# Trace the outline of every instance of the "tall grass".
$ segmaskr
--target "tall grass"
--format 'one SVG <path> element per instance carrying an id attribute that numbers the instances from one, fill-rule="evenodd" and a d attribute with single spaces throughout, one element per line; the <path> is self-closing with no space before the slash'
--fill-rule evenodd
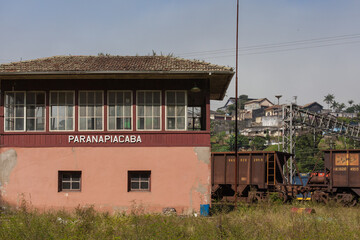
<path id="1" fill-rule="evenodd" d="M 329 206 L 295 203 L 291 205 L 271 204 L 266 203 L 262 204 L 252 205 L 239 204 L 235 209 L 214 207 L 212 217 L 175 216 L 175 215 L 168 216 L 157 214 L 132 214 L 128 215 L 122 214 L 111 215 L 107 213 L 96 212 L 93 208 L 83 208 L 79 207 L 73 212 L 57 211 L 39 212 L 23 206 L 18 210 L 8 210 L 0 213 L 0 239 L 113 239 L 360 239 L 360 207 L 346 208 L 337 205 Z M 293 207 L 311 207 L 315 209 L 316 214 L 303 214 L 293 213 L 289 210 Z"/>

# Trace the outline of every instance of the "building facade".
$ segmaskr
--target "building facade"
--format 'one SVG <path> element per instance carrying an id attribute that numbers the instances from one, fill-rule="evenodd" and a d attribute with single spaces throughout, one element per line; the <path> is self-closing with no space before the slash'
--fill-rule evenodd
<path id="1" fill-rule="evenodd" d="M 168 207 L 175 208 L 178 213 L 188 214 L 194 211 L 199 211 L 200 204 L 210 204 L 210 100 L 222 99 L 233 75 L 232 69 L 202 62 L 159 56 L 122 57 L 118 56 L 61 56 L 0 65 L 1 94 L 2 98 L 0 110 L 2 118 L 0 122 L 1 136 L 1 173 L 0 184 L 2 200 L 11 205 L 18 205 L 24 200 L 37 208 L 73 209 L 78 206 L 93 206 L 97 209 L 114 212 L 119 211 L 127 212 L 140 207 L 147 212 L 157 212 Z"/>

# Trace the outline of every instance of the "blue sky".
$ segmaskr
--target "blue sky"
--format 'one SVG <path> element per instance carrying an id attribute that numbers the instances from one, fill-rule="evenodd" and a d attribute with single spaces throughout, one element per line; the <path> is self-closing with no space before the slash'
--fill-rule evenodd
<path id="1" fill-rule="evenodd" d="M 62 0 L 34 1 L 0 0 L 0 63 L 60 55 L 96 55 L 101 52 L 116 55 L 146 55 L 154 51 L 192 59 L 199 59 L 217 64 L 235 67 L 235 38 L 236 0 L 176 0 L 98 1 Z M 313 1 L 281 0 L 240 0 L 240 24 L 239 93 L 244 93 L 252 97 L 266 97 L 275 102 L 275 95 L 283 94 L 282 102 L 291 102 L 293 96 L 298 96 L 298 103 L 303 104 L 313 101 L 321 102 L 327 93 L 334 93 L 337 101 L 346 102 L 351 99 L 360 104 L 359 84 L 360 68 L 360 1 L 345 1 L 317 0 Z M 227 96 L 234 96 L 234 85 L 231 83 Z M 211 108 L 216 108 L 224 103 L 214 101 Z"/>

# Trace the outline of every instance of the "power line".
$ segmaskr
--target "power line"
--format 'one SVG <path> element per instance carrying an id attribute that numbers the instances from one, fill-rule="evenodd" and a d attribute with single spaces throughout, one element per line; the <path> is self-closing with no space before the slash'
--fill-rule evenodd
<path id="1" fill-rule="evenodd" d="M 360 38 L 360 34 L 349 34 L 347 35 L 343 35 L 330 37 L 318 38 L 300 40 L 277 43 L 254 45 L 239 48 L 239 52 L 255 50 L 269 49 L 274 48 L 279 48 L 291 46 L 306 45 L 319 43 L 334 42 L 329 44 L 321 45 L 315 47 L 322 46 L 327 46 L 344 44 L 348 44 L 350 42 L 337 42 L 341 41 Z M 234 48 L 227 49 L 223 49 L 203 51 L 189 52 L 181 54 L 178 54 L 178 56 L 183 57 L 187 57 L 203 55 L 213 55 L 225 53 L 234 51 Z M 315 46 L 304 46 L 306 48 L 310 48 Z M 235 55 L 230 55 L 233 56 Z"/>

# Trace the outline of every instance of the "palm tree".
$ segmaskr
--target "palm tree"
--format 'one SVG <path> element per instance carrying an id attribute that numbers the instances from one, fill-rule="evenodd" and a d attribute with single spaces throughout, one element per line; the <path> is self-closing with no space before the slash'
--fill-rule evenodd
<path id="1" fill-rule="evenodd" d="M 338 102 L 334 101 L 331 102 L 331 107 L 335 113 L 337 111 L 339 104 Z"/>
<path id="2" fill-rule="evenodd" d="M 353 100 L 349 100 L 348 102 L 350 106 L 351 107 L 353 106 L 351 105 L 355 102 Z"/>
<path id="3" fill-rule="evenodd" d="M 343 112 L 341 111 L 347 106 L 343 103 L 337 105 L 339 106 L 337 107 L 339 112 Z"/>
<path id="4" fill-rule="evenodd" d="M 324 99 L 324 103 L 325 101 L 328 105 L 329 110 L 330 108 L 330 104 L 333 103 L 333 102 L 335 98 L 336 97 L 332 94 L 329 94 L 325 96 Z"/>

